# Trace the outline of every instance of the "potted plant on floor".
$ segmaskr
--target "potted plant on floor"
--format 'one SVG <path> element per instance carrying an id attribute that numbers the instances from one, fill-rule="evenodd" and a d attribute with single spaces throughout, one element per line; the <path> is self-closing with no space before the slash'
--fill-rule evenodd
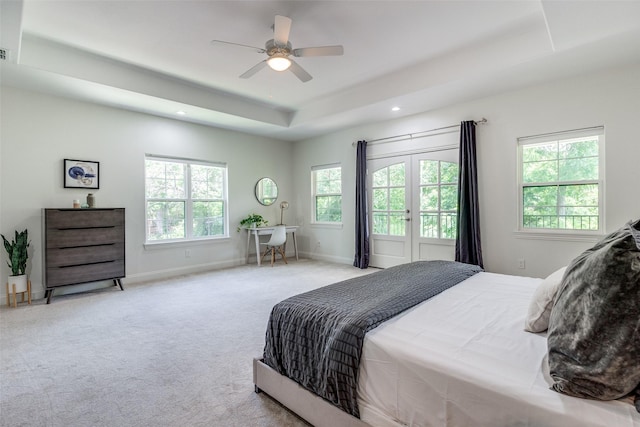
<path id="1" fill-rule="evenodd" d="M 15 292 L 18 293 L 28 291 L 28 282 L 26 273 L 26 269 L 28 256 L 27 250 L 29 245 L 27 228 L 25 230 L 21 232 L 15 231 L 15 238 L 10 242 L 6 239 L 4 235 L 1 235 L 9 258 L 8 265 L 11 269 L 11 274 L 7 279 L 7 283 L 11 285 L 15 284 Z M 13 291 L 12 286 L 10 291 Z"/>

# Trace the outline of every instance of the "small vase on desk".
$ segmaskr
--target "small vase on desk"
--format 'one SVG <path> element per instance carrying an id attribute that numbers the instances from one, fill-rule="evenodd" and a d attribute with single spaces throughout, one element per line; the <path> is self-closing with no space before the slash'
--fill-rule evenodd
<path id="1" fill-rule="evenodd" d="M 91 193 L 90 192 L 87 196 L 87 204 L 89 208 L 94 208 L 95 206 L 95 198 L 93 194 Z"/>

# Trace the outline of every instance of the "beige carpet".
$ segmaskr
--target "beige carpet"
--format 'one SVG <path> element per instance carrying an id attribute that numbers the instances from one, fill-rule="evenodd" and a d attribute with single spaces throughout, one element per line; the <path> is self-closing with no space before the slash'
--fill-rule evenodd
<path id="1" fill-rule="evenodd" d="M 331 283 L 375 271 L 358 269 L 350 266 L 303 259 L 285 265 L 279 261 L 274 267 L 251 265 L 153 282 L 129 285 L 125 282 L 125 292 L 115 287 L 94 292 L 55 297 L 50 305 L 39 299 L 31 305 L 0 309 L 0 426 L 28 426 L 303 426 L 307 424 L 264 395 L 254 393 L 252 378 L 252 358 L 262 354 L 266 324 L 271 307 L 286 297 Z"/>

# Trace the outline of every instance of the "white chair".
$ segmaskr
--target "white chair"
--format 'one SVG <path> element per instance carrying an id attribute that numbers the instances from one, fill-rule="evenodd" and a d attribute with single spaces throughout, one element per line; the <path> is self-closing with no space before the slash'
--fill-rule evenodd
<path id="1" fill-rule="evenodd" d="M 273 266 L 275 259 L 276 251 L 280 254 L 285 263 L 288 264 L 285 254 L 284 247 L 286 240 L 286 226 L 282 225 L 274 227 L 269 241 L 264 243 L 259 244 L 265 246 L 265 251 L 262 257 L 262 261 L 267 254 L 267 253 L 271 253 L 271 266 Z"/>

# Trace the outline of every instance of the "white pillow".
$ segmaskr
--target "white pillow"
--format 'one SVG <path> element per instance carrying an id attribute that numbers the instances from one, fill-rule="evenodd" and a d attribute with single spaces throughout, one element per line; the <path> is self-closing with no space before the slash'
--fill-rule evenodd
<path id="1" fill-rule="evenodd" d="M 525 322 L 525 330 L 531 332 L 537 333 L 547 330 L 555 296 L 561 283 L 564 273 L 567 267 L 565 266 L 552 273 L 544 280 L 539 284 L 535 292 L 531 301 Z"/>

